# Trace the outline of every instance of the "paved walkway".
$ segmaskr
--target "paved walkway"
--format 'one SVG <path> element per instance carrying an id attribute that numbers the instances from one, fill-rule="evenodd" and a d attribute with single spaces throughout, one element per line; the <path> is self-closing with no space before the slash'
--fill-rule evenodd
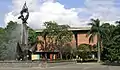
<path id="1" fill-rule="evenodd" d="M 120 70 L 120 66 L 113 66 L 103 65 L 96 63 L 82 63 L 84 64 L 79 63 L 77 64 L 69 64 L 63 65 L 59 64 L 61 65 L 57 64 L 59 65 L 54 65 L 50 67 L 49 65 L 47 68 L 36 67 L 32 67 L 22 68 L 23 67 L 15 68 L 5 67 L 1 67 L 0 70 Z"/>

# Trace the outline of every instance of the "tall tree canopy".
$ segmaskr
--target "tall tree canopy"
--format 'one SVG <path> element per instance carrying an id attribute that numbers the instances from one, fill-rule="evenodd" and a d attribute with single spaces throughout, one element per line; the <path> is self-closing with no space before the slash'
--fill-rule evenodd
<path id="1" fill-rule="evenodd" d="M 3 31 L 0 31 L 1 32 L 3 33 L 0 33 L 1 38 L 0 41 L 2 41 L 2 43 L 0 44 L 3 49 L 2 48 L 2 53 L 0 53 L 2 57 L 0 58 L 3 59 L 15 59 L 15 53 L 16 55 L 15 51 L 16 47 L 16 43 L 20 38 L 19 39 L 20 35 L 20 29 L 18 28 L 20 28 L 18 24 L 16 22 L 10 21 L 7 26 L 3 29 L 1 30 Z"/>
<path id="2" fill-rule="evenodd" d="M 73 35 L 71 31 L 68 30 L 68 28 L 71 28 L 67 25 L 58 25 L 56 22 L 52 21 L 54 22 L 50 21 L 49 22 L 45 22 L 44 24 L 46 28 L 46 29 L 43 30 L 43 36 L 45 40 L 46 41 L 46 38 L 50 40 L 51 42 L 49 43 L 51 43 L 53 48 L 54 48 L 58 49 L 61 53 L 62 55 L 62 50 L 64 50 L 60 48 L 63 48 L 64 45 L 72 40 L 72 35 Z M 49 47 L 48 49 L 51 48 L 51 47 L 48 46 L 47 41 L 46 43 L 45 41 L 46 47 L 46 48 Z"/>
<path id="3" fill-rule="evenodd" d="M 118 24 L 116 26 L 108 23 L 102 23 L 104 24 L 100 25 L 100 20 L 98 19 L 92 19 L 91 21 L 93 22 L 88 25 L 92 25 L 91 29 L 88 33 L 89 39 L 91 41 L 95 40 L 93 39 L 96 35 L 97 36 L 97 40 L 98 52 L 98 61 L 100 61 L 100 53 L 102 53 L 101 57 L 102 57 L 103 60 L 108 60 L 112 62 L 117 61 L 119 61 L 120 59 L 120 25 L 118 21 L 117 22 Z M 100 51 L 100 46 L 104 47 L 103 48 L 101 52 Z"/>
<path id="4" fill-rule="evenodd" d="M 16 56 L 16 50 L 17 42 L 20 42 L 21 40 L 21 32 L 22 28 L 21 30 L 21 24 L 17 24 L 17 22 L 10 21 L 6 27 L 4 28 L 0 28 L 0 59 L 15 59 L 16 58 L 15 54 Z M 29 29 L 29 39 L 28 37 L 29 41 L 30 44 L 35 42 L 36 40 L 36 34 L 34 30 L 28 27 Z"/>
<path id="5" fill-rule="evenodd" d="M 104 60 L 108 60 L 112 62 L 117 61 L 119 61 L 120 59 L 120 42 L 119 44 L 120 40 L 120 28 L 119 23 L 117 26 L 111 25 L 108 23 L 107 24 L 103 24 L 102 27 L 106 29 L 103 31 L 107 34 L 104 36 L 103 35 L 102 42 L 103 40 L 102 44 L 103 42 L 102 46 L 103 44 L 103 49 L 102 56 Z"/>

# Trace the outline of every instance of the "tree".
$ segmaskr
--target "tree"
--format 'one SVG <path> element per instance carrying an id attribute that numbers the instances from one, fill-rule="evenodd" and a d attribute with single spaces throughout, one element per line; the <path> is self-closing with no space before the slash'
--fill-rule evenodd
<path id="1" fill-rule="evenodd" d="M 80 44 L 77 48 L 78 54 L 83 60 L 87 59 L 89 54 L 91 54 L 92 50 L 91 46 L 92 48 L 92 46 L 88 44 Z"/>
<path id="2" fill-rule="evenodd" d="M 119 23 L 117 26 L 111 25 L 108 23 L 104 24 L 101 26 L 104 28 L 104 32 L 106 33 L 103 37 L 102 39 L 103 43 L 102 43 L 104 47 L 103 46 L 103 50 L 102 54 L 104 58 L 102 59 L 107 60 L 108 60 L 112 62 L 117 61 L 119 61 L 120 59 L 120 53 L 119 55 L 120 51 L 120 43 L 119 45 L 120 39 L 120 31 L 119 30 L 120 28 Z"/>
<path id="3" fill-rule="evenodd" d="M 6 27 L 5 26 L 6 36 L 8 40 L 7 41 L 15 39 L 18 40 L 20 40 L 21 30 L 21 25 L 19 24 L 17 24 L 17 22 L 10 21 Z"/>
<path id="4" fill-rule="evenodd" d="M 42 35 L 44 39 L 45 45 L 45 47 L 44 47 L 47 52 L 48 49 L 49 51 L 51 47 L 49 47 L 50 44 L 53 48 L 53 42 L 54 42 L 59 31 L 59 30 L 58 26 L 56 22 L 48 21 L 50 22 L 45 22 L 44 24 L 46 28 L 46 29 L 43 30 Z M 49 45 L 46 41 L 47 38 L 49 41 Z"/>
<path id="5" fill-rule="evenodd" d="M 45 22 L 44 24 L 46 28 L 46 29 L 43 30 L 43 38 L 45 39 L 45 43 L 46 43 L 45 47 L 49 49 L 52 47 L 55 49 L 58 49 L 60 51 L 61 57 L 62 59 L 62 50 L 64 49 L 60 49 L 65 45 L 63 44 L 70 42 L 72 39 L 72 32 L 68 30 L 69 26 L 67 25 L 59 25 L 55 22 L 49 21 L 50 22 Z M 50 44 L 53 46 L 50 47 L 46 41 L 46 39 L 48 39 Z"/>
<path id="6" fill-rule="evenodd" d="M 28 27 L 29 28 L 28 35 L 28 43 L 32 45 L 34 45 L 36 43 L 37 39 L 37 34 L 36 33 L 32 28 Z"/>
<path id="7" fill-rule="evenodd" d="M 93 42 L 95 36 L 97 36 L 97 40 L 98 54 L 98 62 L 100 62 L 101 52 L 100 53 L 101 41 L 102 43 L 101 39 L 103 34 L 103 29 L 100 25 L 100 20 L 98 19 L 91 19 L 91 23 L 87 24 L 92 26 L 90 30 L 87 35 L 89 38 L 89 42 Z"/>
<path id="8" fill-rule="evenodd" d="M 61 57 L 62 60 L 62 53 L 64 53 L 62 48 L 65 46 L 63 45 L 69 42 L 71 42 L 73 33 L 67 29 L 70 28 L 68 25 L 59 25 L 59 30 L 60 30 L 58 34 L 57 35 L 56 42 L 57 40 L 57 47 L 60 51 Z"/>
<path id="9" fill-rule="evenodd" d="M 102 44 L 104 45 L 105 44 L 109 44 L 115 42 L 113 41 L 117 39 L 116 38 L 120 37 L 117 35 L 115 35 L 116 33 L 115 34 L 116 28 L 114 25 L 110 25 L 109 23 L 104 23 L 106 24 L 102 24 L 101 27 L 104 28 L 103 33 L 104 31 L 104 35 L 102 35 Z"/>
<path id="10" fill-rule="evenodd" d="M 21 39 L 21 24 L 17 24 L 17 22 L 10 21 L 6 27 L 4 28 L 0 28 L 0 59 L 5 59 L 3 60 L 8 59 L 10 60 L 11 58 L 12 60 L 16 58 L 16 48 L 18 44 L 19 41 L 20 43 Z M 37 37 L 36 33 L 32 28 L 28 27 L 29 29 L 29 35 L 28 40 L 31 45 L 35 43 L 36 41 L 36 35 Z"/>
<path id="11" fill-rule="evenodd" d="M 65 59 L 71 59 L 72 57 L 72 48 L 70 44 L 65 44 L 64 47 L 61 48 L 65 50 L 62 50 L 63 54 L 62 52 L 63 56 L 65 56 Z"/>
<path id="12" fill-rule="evenodd" d="M 5 35 L 6 37 L 5 33 L 5 29 L 1 27 L 0 28 L 0 59 L 3 59 L 1 58 L 2 56 L 3 51 L 7 48 L 3 46 L 3 44 L 6 40 Z"/>
<path id="13" fill-rule="evenodd" d="M 4 43 L 5 35 L 5 29 L 4 28 L 0 28 L 0 45 L 1 45 L 3 41 Z"/>
<path id="14" fill-rule="evenodd" d="M 16 49 L 15 51 L 16 47 L 16 43 L 17 45 L 16 41 L 17 43 L 20 39 L 20 25 L 15 22 L 11 21 L 10 21 L 6 27 L 4 29 L 0 29 L 0 32 L 3 32 L 1 33 L 0 34 L 1 37 L 0 40 L 2 40 L 2 42 L 0 44 L 2 48 L 1 53 L 1 57 L 2 55 L 1 59 L 5 59 L 3 60 L 8 59 L 15 59 Z"/>

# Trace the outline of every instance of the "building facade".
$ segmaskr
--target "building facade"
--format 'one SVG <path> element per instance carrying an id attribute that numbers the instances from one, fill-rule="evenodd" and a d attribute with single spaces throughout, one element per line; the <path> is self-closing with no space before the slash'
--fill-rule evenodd
<path id="1" fill-rule="evenodd" d="M 45 58 L 45 56 L 50 59 L 56 59 L 58 56 L 59 58 L 58 51 L 56 51 L 55 47 L 54 49 L 54 44 L 52 45 L 50 44 L 50 40 L 49 39 L 45 39 L 47 40 L 45 41 L 42 36 L 39 35 L 43 30 L 39 29 L 41 30 L 36 30 L 36 33 L 38 33 L 39 36 L 37 38 L 38 41 L 36 45 L 36 53 L 35 54 L 44 56 Z M 92 46 L 96 44 L 97 43 L 97 39 L 95 36 L 94 41 L 95 42 L 89 43 L 89 37 L 86 37 L 86 36 L 90 29 L 90 27 L 77 27 L 79 28 L 75 27 L 71 27 L 73 28 L 67 29 L 73 32 L 73 38 L 71 42 L 69 44 L 72 46 L 70 47 L 75 47 L 75 48 L 82 44 L 87 44 Z M 45 42 L 47 42 L 47 47 L 45 43 Z M 50 49 L 47 49 L 48 48 Z"/>
<path id="2" fill-rule="evenodd" d="M 88 44 L 92 46 L 96 44 L 97 42 L 97 37 L 95 37 L 93 42 L 89 42 L 89 37 L 87 37 L 87 33 L 88 33 L 91 27 L 71 27 L 69 30 L 73 32 L 73 38 L 71 42 L 71 45 L 74 47 L 79 46 L 81 44 Z M 43 31 L 42 29 L 38 29 L 40 30 L 36 30 L 36 33 L 39 33 Z M 40 39 L 44 39 L 40 36 L 38 36 L 39 41 Z"/>
<path id="3" fill-rule="evenodd" d="M 90 28 L 91 27 L 81 27 L 77 28 L 69 28 L 71 29 L 68 29 L 72 31 L 74 35 L 73 36 L 72 44 L 78 46 L 81 44 L 88 44 L 92 46 L 96 44 L 97 42 L 97 37 L 95 37 L 93 42 L 89 42 L 89 37 L 87 37 L 87 33 L 89 32 Z"/>

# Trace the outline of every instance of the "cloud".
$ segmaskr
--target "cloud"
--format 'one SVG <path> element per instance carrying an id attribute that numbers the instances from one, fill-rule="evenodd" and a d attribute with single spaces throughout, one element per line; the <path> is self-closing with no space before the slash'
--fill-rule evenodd
<path id="1" fill-rule="evenodd" d="M 64 8 L 64 5 L 63 5 L 58 2 L 54 2 L 54 0 L 40 0 L 42 1 L 36 0 L 28 0 L 26 1 L 29 9 L 30 15 L 28 20 L 29 26 L 35 29 L 39 29 L 43 27 L 43 22 L 48 21 L 55 21 L 59 24 L 67 24 L 71 26 L 78 26 L 80 22 L 78 14 L 79 13 L 75 11 L 75 8 L 67 9 Z M 19 13 L 20 9 L 21 11 L 22 5 L 25 0 L 13 0 L 13 3 L 12 12 L 10 12 L 7 14 L 6 15 L 5 19 L 5 23 L 9 22 L 10 20 L 14 21 L 18 21 L 17 16 L 18 18 Z"/>
<path id="2" fill-rule="evenodd" d="M 76 27 L 87 26 L 87 24 L 91 18 L 98 18 L 103 22 L 108 22 L 106 21 L 112 22 L 120 19 L 120 15 L 119 11 L 120 11 L 118 7 L 115 6 L 115 0 L 85 0 L 84 5 L 85 3 L 85 7 L 81 8 L 71 8 L 67 9 L 63 6 L 65 5 L 60 4 L 59 2 L 55 2 L 55 0 L 12 0 L 12 4 L 13 3 L 11 11 L 6 14 L 5 17 L 5 22 L 7 26 L 7 22 L 11 21 L 10 20 L 19 22 L 20 24 L 21 22 L 22 21 L 17 19 L 19 15 L 19 13 L 22 7 L 24 2 L 26 1 L 27 3 L 27 5 L 29 9 L 30 15 L 28 20 L 29 26 L 35 29 L 38 29 L 43 28 L 43 22 L 48 21 L 55 21 L 59 24 L 67 24 L 73 27 Z"/>
<path id="3" fill-rule="evenodd" d="M 85 7 L 83 8 L 78 8 L 79 14 L 80 14 L 79 17 L 83 19 L 83 22 L 87 21 L 88 23 L 90 19 L 93 18 L 99 18 L 103 24 L 103 22 L 108 22 L 112 24 L 114 24 L 115 21 L 120 19 L 120 12 L 119 14 L 120 8 L 115 5 L 120 3 L 116 3 L 116 0 L 85 0 L 84 5 L 85 3 Z"/>
<path id="4" fill-rule="evenodd" d="M 102 20 L 103 21 L 110 21 L 108 22 L 112 21 L 115 21 L 120 19 L 120 12 L 119 14 L 120 9 L 119 11 L 120 8 L 119 8 L 115 6 L 116 4 L 115 0 L 86 0 L 85 3 L 87 11 L 90 11 L 88 12 L 92 15 L 88 18 L 98 18 Z"/>

